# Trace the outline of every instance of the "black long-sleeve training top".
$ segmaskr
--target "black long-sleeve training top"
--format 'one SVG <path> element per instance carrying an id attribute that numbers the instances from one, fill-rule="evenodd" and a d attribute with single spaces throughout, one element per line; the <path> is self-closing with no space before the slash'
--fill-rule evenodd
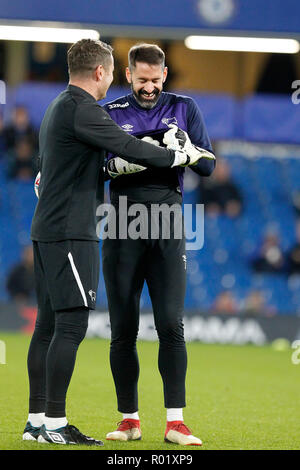
<path id="1" fill-rule="evenodd" d="M 97 102 L 94 97 L 81 88 L 70 84 L 49 106 L 42 121 L 39 136 L 41 179 L 39 189 L 39 198 L 32 221 L 31 234 L 32 240 L 49 242 L 69 239 L 98 240 L 96 232 L 96 212 L 98 205 L 103 202 L 104 190 L 104 159 L 107 152 L 120 155 L 130 162 L 152 167 L 158 167 L 162 168 L 171 167 L 174 162 L 175 152 L 164 148 L 156 147 L 127 134 L 112 120 L 108 114 Z"/>

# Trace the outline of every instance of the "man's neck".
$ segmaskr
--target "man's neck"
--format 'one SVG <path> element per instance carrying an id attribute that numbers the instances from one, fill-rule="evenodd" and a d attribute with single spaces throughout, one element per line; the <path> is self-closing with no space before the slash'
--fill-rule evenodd
<path id="1" fill-rule="evenodd" d="M 96 91 L 92 84 L 86 81 L 74 80 L 74 79 L 69 81 L 69 85 L 77 86 L 85 91 L 95 98 L 96 101 L 100 100 L 99 99 Z"/>

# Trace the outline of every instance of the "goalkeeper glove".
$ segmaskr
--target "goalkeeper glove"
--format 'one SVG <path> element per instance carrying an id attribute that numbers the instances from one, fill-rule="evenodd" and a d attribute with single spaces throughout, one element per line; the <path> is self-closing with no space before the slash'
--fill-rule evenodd
<path id="1" fill-rule="evenodd" d="M 154 140 L 151 136 L 146 136 L 141 139 L 141 140 L 152 144 L 156 146 L 160 146 L 160 144 L 158 140 Z"/>
<path id="2" fill-rule="evenodd" d="M 107 171 L 111 178 L 114 178 L 120 175 L 125 174 L 130 174 L 142 171 L 148 168 L 137 164 L 129 163 L 125 160 L 120 157 L 116 157 L 109 160 L 107 164 Z M 159 140 L 155 140 L 150 136 L 144 136 L 141 140 L 152 144 L 156 146 L 160 146 Z"/>
<path id="3" fill-rule="evenodd" d="M 120 175 L 126 175 L 136 173 L 142 171 L 146 169 L 146 167 L 140 165 L 127 162 L 127 161 L 120 157 L 115 157 L 110 159 L 107 163 L 107 171 L 109 175 L 111 178 L 115 178 Z"/>
<path id="4" fill-rule="evenodd" d="M 200 158 L 204 158 L 212 160 L 215 160 L 215 156 L 210 152 L 206 150 L 196 146 L 192 144 L 189 137 L 187 133 L 173 124 L 169 124 L 170 130 L 164 134 L 163 142 L 168 148 L 176 151 L 180 151 L 184 152 L 187 156 L 186 161 L 182 163 L 179 163 L 181 166 L 185 166 L 192 165 L 196 164 Z M 173 166 L 178 165 L 178 161 L 177 163 L 174 162 Z M 176 155 L 175 160 L 176 162 Z"/>

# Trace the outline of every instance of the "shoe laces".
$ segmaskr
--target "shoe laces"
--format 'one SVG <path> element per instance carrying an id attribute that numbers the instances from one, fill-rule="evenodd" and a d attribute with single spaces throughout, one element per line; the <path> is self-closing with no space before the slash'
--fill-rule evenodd
<path id="1" fill-rule="evenodd" d="M 170 426 L 170 429 L 174 430 L 183 434 L 188 435 L 192 434 L 191 430 L 182 422 L 178 422 L 173 424 Z"/>
<path id="2" fill-rule="evenodd" d="M 78 428 L 73 425 L 68 425 L 68 429 L 70 430 L 72 436 L 73 433 L 76 436 L 82 438 L 80 439 L 85 439 L 89 440 L 93 439 L 91 437 L 87 436 L 80 432 Z"/>
<path id="3" fill-rule="evenodd" d="M 129 429 L 132 429 L 138 427 L 136 423 L 129 419 L 125 419 L 117 423 L 118 427 L 118 431 L 125 431 Z"/>

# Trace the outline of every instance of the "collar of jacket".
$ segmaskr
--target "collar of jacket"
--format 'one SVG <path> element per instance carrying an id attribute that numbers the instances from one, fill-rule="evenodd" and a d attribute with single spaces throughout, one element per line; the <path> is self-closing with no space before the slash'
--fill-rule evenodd
<path id="1" fill-rule="evenodd" d="M 69 84 L 67 88 L 67 90 L 71 92 L 73 94 L 75 94 L 83 96 L 91 101 L 91 102 L 95 102 L 96 101 L 94 97 L 89 93 L 82 88 L 74 85 Z"/>

